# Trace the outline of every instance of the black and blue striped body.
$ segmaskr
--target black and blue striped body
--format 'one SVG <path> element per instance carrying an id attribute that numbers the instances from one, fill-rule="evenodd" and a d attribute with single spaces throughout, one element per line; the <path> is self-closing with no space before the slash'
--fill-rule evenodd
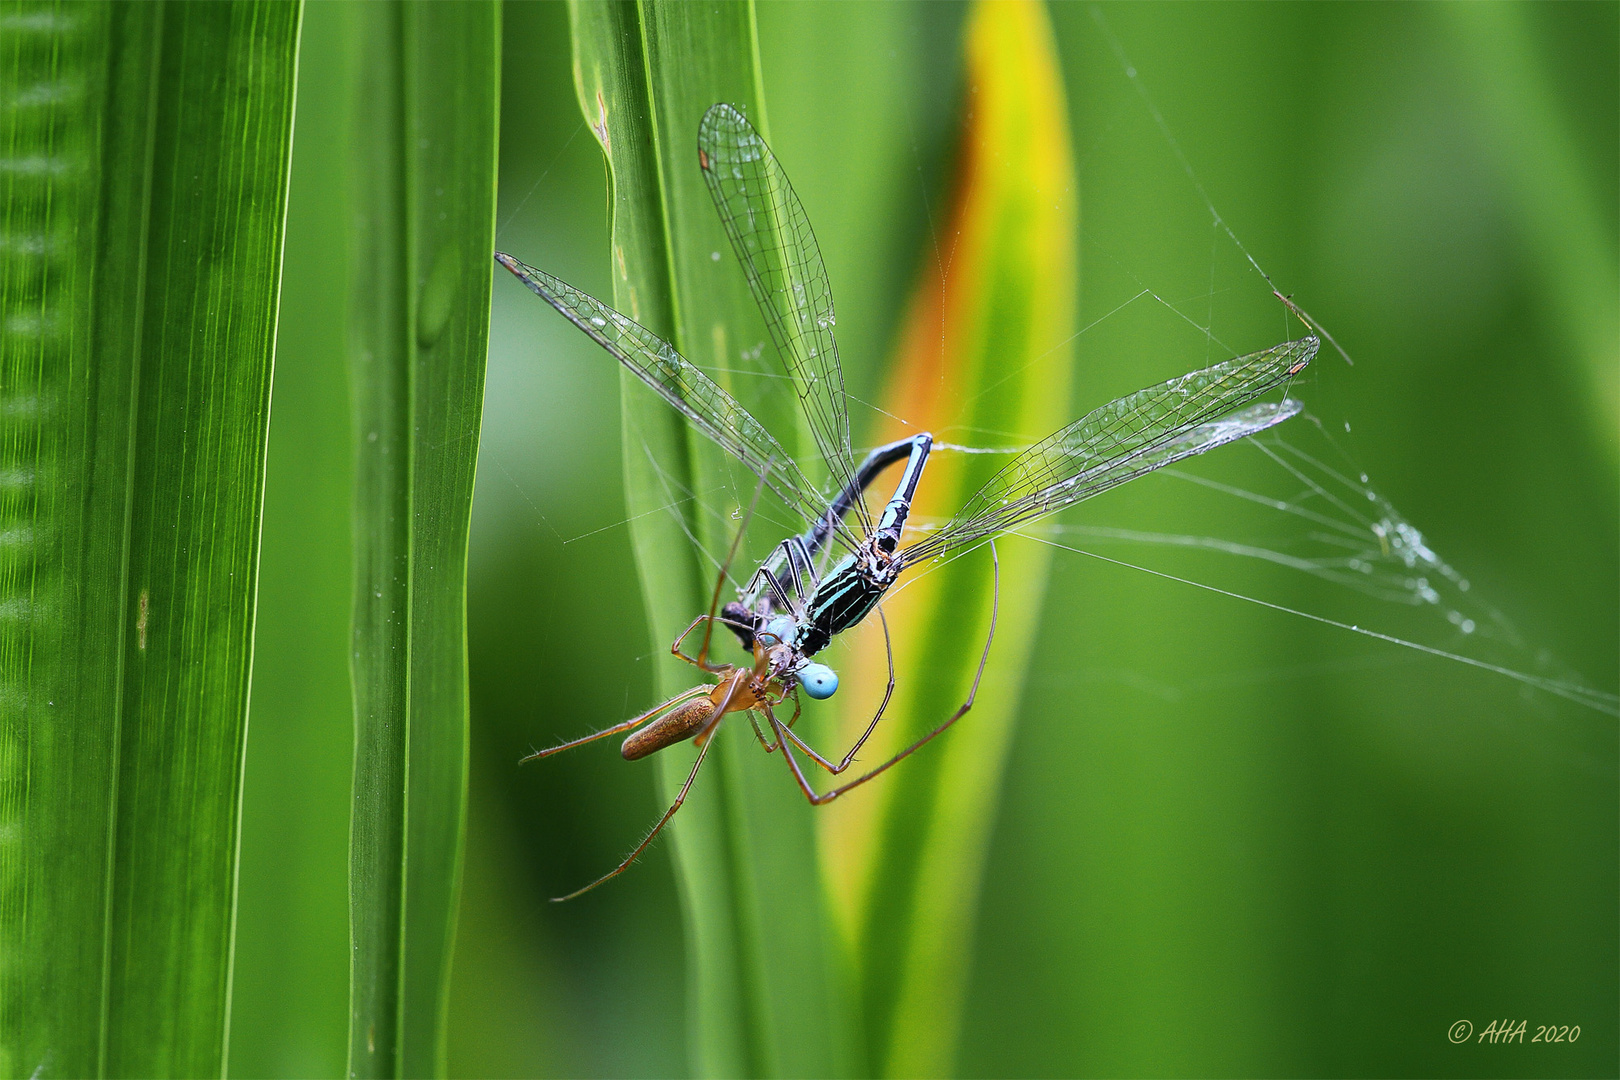
<path id="1" fill-rule="evenodd" d="M 796 629 L 794 648 L 805 657 L 811 656 L 827 646 L 835 635 L 859 623 L 879 601 L 893 582 L 893 576 L 873 577 L 863 556 L 851 555 L 840 561 L 828 574 L 807 604 Z"/>
<path id="2" fill-rule="evenodd" d="M 872 534 L 862 544 L 860 550 L 839 561 L 826 575 L 806 605 L 797 625 L 794 646 L 801 655 L 809 657 L 826 647 L 834 636 L 864 620 L 894 582 L 898 572 L 892 558 L 898 547 L 920 477 L 932 447 L 932 437 L 926 432 L 876 450 L 862 469 L 860 479 L 863 487 L 882 465 L 904 454 L 909 458 L 903 476 Z M 841 512 L 852 499 L 845 496 L 833 508 Z"/>
<path id="3" fill-rule="evenodd" d="M 869 484 L 888 466 L 904 458 L 907 467 L 873 531 L 863 539 L 858 550 L 840 561 L 827 574 L 796 618 L 792 644 L 801 657 L 809 657 L 827 646 L 833 636 L 859 623 L 885 594 L 897 575 L 891 560 L 898 547 L 915 493 L 932 447 L 932 435 L 921 433 L 877 448 L 868 455 L 852 480 L 804 535 L 791 538 L 778 547 L 781 570 L 755 577 L 755 592 L 725 606 L 721 621 L 736 633 L 744 648 L 752 648 L 754 634 L 764 626 L 776 605 L 789 606 L 801 576 L 809 573 L 811 562 L 832 537 L 835 524 L 848 514 Z"/>

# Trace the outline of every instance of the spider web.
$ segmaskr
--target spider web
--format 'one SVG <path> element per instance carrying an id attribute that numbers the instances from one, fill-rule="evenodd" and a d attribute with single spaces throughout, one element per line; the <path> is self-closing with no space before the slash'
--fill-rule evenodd
<path id="1" fill-rule="evenodd" d="M 1202 502 L 1207 522 L 1226 518 L 1219 535 L 1179 532 L 1173 519 L 1154 529 L 1130 523 L 1105 501 L 1059 519 L 1024 525 L 1014 531 L 1033 540 L 1339 629 L 1443 663 L 1479 670 L 1517 682 L 1533 706 L 1547 694 L 1604 715 L 1620 716 L 1620 696 L 1598 688 L 1523 631 L 1378 487 L 1353 450 L 1351 410 L 1341 404 L 1342 387 L 1359 373 L 1345 345 L 1277 282 L 1222 214 L 1123 47 L 1095 8 L 1091 18 L 1125 88 L 1114 105 L 1139 114 L 1135 128 L 1153 131 L 1164 153 L 1161 174 L 1177 176 L 1182 199 L 1164 218 L 1209 235 L 1207 273 L 1193 281 L 1194 263 L 1157 267 L 1124 242 L 1110 244 L 1090 218 L 1082 224 L 1083 259 L 1112 263 L 1113 278 L 1132 289 L 1109 298 L 1088 297 L 1091 316 L 1071 341 L 1079 353 L 1080 384 L 1112 373 L 1090 359 L 1140 350 L 1140 340 L 1158 338 L 1185 361 L 1211 363 L 1265 345 L 1265 325 L 1275 328 L 1271 343 L 1314 332 L 1323 338 L 1323 354 L 1290 392 L 1305 402 L 1301 416 L 1184 468 L 1167 468 L 1137 485 L 1177 485 L 1179 508 Z M 955 430 L 942 433 L 938 452 L 1022 452 L 1013 433 Z M 1266 563 L 1279 587 L 1271 594 L 1255 593 L 1251 573 L 1232 573 L 1243 564 Z M 1081 169 L 1107 146 L 1078 147 Z M 939 521 L 915 520 L 922 534 L 950 527 Z M 1288 586 L 1304 576 L 1331 588 Z"/>

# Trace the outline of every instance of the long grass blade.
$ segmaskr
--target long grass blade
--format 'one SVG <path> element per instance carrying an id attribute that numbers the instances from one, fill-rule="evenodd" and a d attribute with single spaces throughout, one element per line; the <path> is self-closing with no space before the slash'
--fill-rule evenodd
<path id="1" fill-rule="evenodd" d="M 691 362 L 725 375 L 760 323 L 740 269 L 717 254 L 730 249 L 701 176 L 696 141 L 699 121 L 711 104 L 724 100 L 745 109 L 757 125 L 763 121 L 751 5 L 629 5 L 577 1 L 572 7 L 577 85 L 582 111 L 607 155 L 612 187 L 614 307 L 675 346 Z M 848 1070 L 847 1001 L 842 988 L 839 951 L 824 914 L 810 813 L 777 760 L 760 753 L 745 723 L 722 731 L 690 799 L 672 825 L 688 940 L 691 1067 L 696 1075 L 834 1074 Z M 627 506 L 659 669 L 660 691 L 667 695 L 693 685 L 695 671 L 664 654 L 664 643 L 707 606 L 714 570 L 694 553 L 693 538 L 709 551 L 725 551 L 733 525 L 702 513 L 693 493 L 712 500 L 726 473 L 720 453 L 635 378 L 625 374 L 623 404 Z M 804 464 L 808 435 L 790 413 L 756 414 Z M 662 753 L 662 790 L 672 797 L 694 760 L 685 745 Z"/>
<path id="2" fill-rule="evenodd" d="M 1077 192 L 1064 101 L 1050 29 L 1039 5 L 985 4 L 974 7 L 966 29 L 967 91 L 949 219 L 939 231 L 949 255 L 930 262 L 917 290 L 884 410 L 904 420 L 887 437 L 926 427 L 944 441 L 974 441 L 985 430 L 1039 438 L 1069 419 L 1069 350 L 1075 312 Z M 870 1070 L 876 1074 L 915 1076 L 950 1074 L 965 993 L 979 883 L 1025 668 L 1045 586 L 1047 553 L 1011 542 L 1000 554 L 1000 621 L 974 709 L 950 731 L 828 818 L 823 837 L 859 969 Z M 882 745 L 867 752 L 874 763 L 925 734 L 962 704 L 974 676 L 992 615 L 992 572 L 987 552 L 920 578 L 886 603 L 901 684 Z M 939 454 L 931 463 L 913 519 L 946 519 L 1003 464 L 992 456 Z M 866 656 L 850 683 L 882 686 L 882 656 Z M 846 732 L 857 730 L 872 713 L 853 698 L 846 705 Z"/>
<path id="3" fill-rule="evenodd" d="M 226 5 L 10 3 L 0 9 L 0 370 L 0 893 L 0 1071 L 10 1075 L 221 1075 L 225 1062 L 239 804 L 270 373 L 278 290 L 299 6 L 251 2 Z"/>
<path id="4" fill-rule="evenodd" d="M 346 1068 L 349 982 L 348 849 L 353 749 L 350 661 L 352 450 L 346 350 L 350 253 L 353 76 L 360 62 L 354 30 L 358 4 L 349 2 L 306 5 L 300 36 L 297 93 L 268 446 L 242 809 L 228 1072 L 235 1077 L 342 1076 Z"/>
<path id="5" fill-rule="evenodd" d="M 1601 171 L 1586 169 L 1565 112 L 1558 105 L 1546 64 L 1532 44 L 1537 40 L 1531 10 L 1509 5 L 1442 5 L 1434 9 L 1436 18 L 1455 40 L 1461 65 L 1474 91 L 1481 138 L 1522 221 L 1521 234 L 1540 299 L 1564 338 L 1586 387 L 1581 399 L 1612 470 L 1620 460 L 1620 444 L 1614 419 L 1620 409 L 1620 279 L 1617 275 L 1612 217 L 1607 216 L 1589 178 Z"/>
<path id="6" fill-rule="evenodd" d="M 436 4 L 385 3 L 362 7 L 367 60 L 358 81 L 356 188 L 364 214 L 357 229 L 351 379 L 357 449 L 353 653 L 356 743 L 350 886 L 352 953 L 349 1072 L 351 1076 L 424 1076 L 444 1073 L 448 978 L 466 808 L 468 714 L 465 615 L 465 558 L 486 357 L 493 226 L 500 11 L 494 3 Z"/>

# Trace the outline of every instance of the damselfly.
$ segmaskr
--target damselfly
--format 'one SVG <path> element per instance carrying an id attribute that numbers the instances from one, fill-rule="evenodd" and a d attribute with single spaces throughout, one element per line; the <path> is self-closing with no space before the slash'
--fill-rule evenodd
<path id="1" fill-rule="evenodd" d="M 853 455 L 829 279 L 807 216 L 777 159 L 738 109 L 717 103 L 701 118 L 697 160 L 737 258 L 785 366 L 834 490 L 829 495 L 817 487 L 777 440 L 736 399 L 660 337 L 602 302 L 502 252 L 494 257 L 749 470 L 804 522 L 804 531 L 781 541 L 724 608 L 719 601 L 739 532 L 705 613 L 697 616 L 670 649 L 713 678 L 615 726 L 531 755 L 539 758 L 627 730 L 621 753 L 631 761 L 690 738 L 699 752 L 680 793 L 648 835 L 616 868 L 569 897 L 601 884 L 626 870 L 683 804 L 725 715 L 745 712 L 763 749 L 782 752 L 797 785 L 812 804 L 822 805 L 882 773 L 942 733 L 970 710 L 994 639 L 996 606 L 974 680 L 964 703 L 926 736 L 852 781 L 818 794 L 801 768 L 794 747 L 835 777 L 847 772 L 881 720 L 895 685 L 891 648 L 888 692 L 850 751 L 837 760 L 820 754 L 793 731 L 801 691 L 815 700 L 830 697 L 838 686 L 835 672 L 813 659 L 840 633 L 863 621 L 908 569 L 979 544 L 1156 469 L 1270 428 L 1301 410 L 1295 400 L 1257 401 L 1299 375 L 1318 350 L 1311 336 L 1183 375 L 1098 408 L 1012 458 L 949 522 L 904 544 L 911 505 L 934 444 L 931 434 L 920 433 L 872 450 L 858 465 Z M 752 658 L 744 665 L 715 662 L 708 657 L 716 622 L 732 630 Z M 875 521 L 863 500 L 866 490 L 890 465 L 906 462 L 893 495 Z M 695 657 L 682 646 L 700 624 L 705 629 Z M 793 717 L 781 721 L 773 711 L 792 699 Z"/>

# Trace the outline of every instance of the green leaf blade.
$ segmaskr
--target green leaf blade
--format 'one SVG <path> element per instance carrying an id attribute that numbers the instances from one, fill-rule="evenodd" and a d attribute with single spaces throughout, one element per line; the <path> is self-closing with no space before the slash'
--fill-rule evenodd
<path id="1" fill-rule="evenodd" d="M 444 1072 L 448 979 L 466 809 L 468 715 L 465 604 L 466 549 L 487 347 L 499 73 L 499 7 L 493 3 L 452 5 L 373 4 L 361 10 L 370 47 L 359 82 L 358 189 L 366 212 L 357 235 L 352 379 L 357 453 L 356 557 L 353 677 L 356 715 L 355 805 L 351 823 L 351 986 L 350 1073 L 363 1076 L 440 1075 Z"/>
<path id="2" fill-rule="evenodd" d="M 873 1071 L 887 1075 L 944 1075 L 951 1072 L 966 993 L 981 875 L 1046 580 L 1049 549 L 1013 540 L 1000 546 L 998 576 L 987 551 L 913 579 L 887 605 L 901 687 L 874 760 L 929 733 L 973 696 L 973 708 L 945 735 L 896 769 L 858 803 L 823 825 L 831 856 L 859 867 L 847 880 Z M 1077 277 L 1074 237 L 1079 190 L 1068 145 L 1066 109 L 1049 25 L 1039 5 L 974 5 L 964 32 L 970 106 L 964 109 L 950 220 L 944 231 L 953 244 L 949 269 L 929 267 L 914 302 L 885 408 L 951 442 L 954 432 L 1013 432 L 1037 440 L 1073 418 L 1067 406 Z M 931 463 L 914 510 L 922 518 L 948 519 L 1007 461 L 991 456 L 940 455 Z M 981 682 L 975 683 L 995 611 L 995 632 Z M 881 662 L 865 656 L 864 682 L 882 671 Z M 846 732 L 871 715 L 846 715 Z"/>
<path id="3" fill-rule="evenodd" d="M 21 857 L 4 859 L 4 896 L 22 901 L 8 932 L 1 1016 L 9 1070 L 47 1074 L 217 1074 L 224 1068 L 240 786 L 270 371 L 277 300 L 299 7 L 249 3 L 214 7 L 14 5 L 0 14 L 0 34 L 20 76 L 29 53 L 52 61 L 17 84 L 4 159 L 39 166 L 14 170 L 1 224 L 7 257 L 0 303 L 8 331 L 33 329 L 30 345 L 5 353 L 31 366 L 32 383 L 3 381 L 51 408 L 8 412 L 0 453 L 24 481 L 6 508 L 51 542 L 25 555 L 31 593 L 6 626 L 0 681 L 22 706 L 8 713 L 8 748 L 27 746 L 26 758 L 8 757 L 4 816 L 20 823 Z M 0 587 L 22 601 L 20 574 Z M 73 267 L 68 278 L 52 279 L 52 263 Z"/>
<path id="4" fill-rule="evenodd" d="M 82 327 L 97 314 L 94 266 L 67 253 L 95 248 L 103 156 L 131 164 L 137 180 L 123 196 L 138 207 L 144 199 L 145 138 L 120 146 L 102 146 L 100 114 L 132 99 L 108 93 L 110 8 L 80 8 L 79 20 L 61 6 L 11 4 L 0 14 L 6 83 L 21 93 L 40 86 L 75 85 L 87 99 L 80 109 L 8 110 L 3 138 L 6 161 L 21 163 L 53 153 L 73 162 L 80 178 L 9 176 L 5 192 L 0 300 L 7 340 L 0 352 L 0 398 L 6 405 L 0 436 L 4 530 L 55 533 L 55 551 L 7 545 L 0 566 L 0 771 L 0 883 L 0 1072 L 22 1076 L 45 1064 L 89 1075 L 100 1068 L 112 795 L 116 788 L 127 445 L 101 453 L 93 465 L 73 470 L 94 444 L 130 438 L 133 341 L 103 364 L 99 386 L 87 377 L 93 335 Z M 74 374 L 102 391 L 104 407 L 78 410 L 54 423 L 42 423 L 36 408 L 46 392 L 73 401 Z M 65 318 L 73 331 L 62 359 L 16 340 L 24 319 L 43 326 L 47 317 Z M 155 20 L 138 16 L 127 30 L 129 58 L 155 56 Z M 128 128 L 144 133 L 149 126 L 144 95 Z M 126 61 L 136 88 L 145 87 L 147 72 Z M 115 294 L 132 317 L 139 295 Z M 132 225 L 129 216 L 113 214 L 104 229 Z M 71 568 L 86 571 L 82 589 L 71 587 Z M 48 290 L 46 273 L 66 270 Z M 139 271 L 138 248 L 124 264 Z M 94 526 L 115 517 L 117 529 Z"/>
<path id="5" fill-rule="evenodd" d="M 688 359 L 725 379 L 740 353 L 765 338 L 760 318 L 718 219 L 699 168 L 696 141 L 699 119 L 718 100 L 737 104 L 760 126 L 763 116 L 751 5 L 616 5 L 580 2 L 572 5 L 576 79 L 582 111 L 606 153 L 611 177 L 613 306 L 672 342 Z M 689 952 L 690 1061 L 697 1075 L 835 1074 L 852 1072 L 851 1011 L 843 981 L 842 952 L 825 911 L 810 810 L 777 759 L 759 753 L 745 722 L 724 725 L 691 797 L 672 825 Z M 627 509 L 656 653 L 708 605 L 716 571 L 696 558 L 692 537 L 710 552 L 727 550 L 732 523 L 714 520 L 677 491 L 712 491 L 732 476 L 724 456 L 630 375 L 624 375 L 622 393 Z M 806 464 L 804 425 L 791 399 L 756 415 Z M 684 783 L 695 753 L 685 746 L 664 752 L 660 775 L 666 800 Z M 659 691 L 667 697 L 699 682 L 697 671 L 664 653 L 659 669 Z"/>
<path id="6" fill-rule="evenodd" d="M 266 4 L 165 11 L 153 145 L 146 288 L 129 545 L 127 595 L 135 599 L 134 649 L 127 637 L 110 940 L 106 1072 L 126 1075 L 219 1072 L 224 1049 L 234 900 L 237 816 L 251 646 L 252 606 L 288 158 L 298 7 Z M 190 1031 L 152 1025 L 156 1016 L 194 1017 Z"/>

